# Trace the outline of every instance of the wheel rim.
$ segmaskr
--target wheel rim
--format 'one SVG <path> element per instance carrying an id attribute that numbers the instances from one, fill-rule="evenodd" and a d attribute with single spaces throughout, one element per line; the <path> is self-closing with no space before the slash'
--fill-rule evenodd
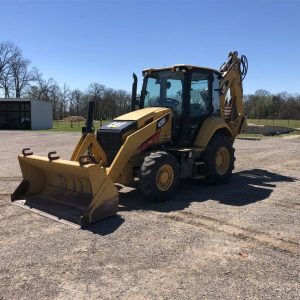
<path id="1" fill-rule="evenodd" d="M 162 165 L 159 169 L 156 176 L 156 184 L 159 190 L 162 191 L 167 191 L 172 185 L 174 178 L 174 172 L 171 166 L 166 164 L 164 165 Z"/>
<path id="2" fill-rule="evenodd" d="M 216 169 L 218 174 L 221 175 L 225 175 L 228 170 L 230 162 L 230 155 L 229 151 L 226 147 L 222 147 L 217 151 L 216 158 Z"/>

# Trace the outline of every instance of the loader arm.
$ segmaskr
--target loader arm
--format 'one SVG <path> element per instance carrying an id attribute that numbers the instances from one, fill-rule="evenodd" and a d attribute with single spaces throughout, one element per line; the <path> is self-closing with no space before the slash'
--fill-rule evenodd
<path id="1" fill-rule="evenodd" d="M 105 166 L 107 162 L 107 157 L 103 149 L 99 143 L 98 143 L 94 133 L 83 134 L 82 136 L 75 148 L 71 157 L 71 161 L 79 161 L 80 157 L 82 157 L 86 152 L 90 152 L 94 156 L 95 160 L 94 162 L 98 162 L 101 166 Z"/>
<path id="2" fill-rule="evenodd" d="M 93 163 L 98 164 L 102 166 L 106 166 L 107 161 L 107 157 L 105 152 L 101 146 L 97 141 L 94 131 L 93 120 L 95 103 L 91 100 L 88 104 L 88 117 L 86 122 L 86 126 L 82 128 L 82 135 L 73 152 L 71 157 L 71 161 L 80 161 L 87 152 L 88 159 Z"/>

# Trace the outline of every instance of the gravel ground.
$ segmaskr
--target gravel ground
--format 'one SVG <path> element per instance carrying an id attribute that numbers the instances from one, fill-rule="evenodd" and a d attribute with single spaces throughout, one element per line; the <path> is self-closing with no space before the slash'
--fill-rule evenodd
<path id="1" fill-rule="evenodd" d="M 235 299 L 300 299 L 300 249 L 299 245 L 300 187 L 300 137 L 296 136 L 266 138 L 260 141 L 236 140 L 236 169 L 230 184 L 217 187 L 190 181 L 182 182 L 172 200 L 161 204 L 147 204 L 136 189 L 122 188 L 120 195 L 120 212 L 115 216 L 95 224 L 84 230 L 76 229 L 68 225 L 57 222 L 11 204 L 9 195 L 20 181 L 21 175 L 16 156 L 24 146 L 30 146 L 36 154 L 46 155 L 49 150 L 57 150 L 62 157 L 68 159 L 80 135 L 76 133 L 47 133 L 41 132 L 1 131 L 0 206 L 0 299 L 35 299 L 39 298 L 74 299 Z"/>

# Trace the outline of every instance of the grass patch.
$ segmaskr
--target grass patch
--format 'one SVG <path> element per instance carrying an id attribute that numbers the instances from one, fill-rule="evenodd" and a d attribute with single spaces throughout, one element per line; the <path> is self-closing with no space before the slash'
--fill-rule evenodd
<path id="1" fill-rule="evenodd" d="M 54 120 L 53 123 L 53 127 L 52 129 L 44 130 L 42 131 L 53 132 L 81 132 L 83 127 L 85 126 L 85 121 L 72 121 L 74 122 L 66 121 L 58 121 Z M 100 121 L 94 121 L 94 125 L 95 129 L 98 129 L 100 126 Z M 108 123 L 109 121 L 104 120 L 103 122 L 102 120 L 102 125 L 104 125 Z"/>
<path id="2" fill-rule="evenodd" d="M 262 139 L 267 137 L 261 134 L 252 134 L 242 133 L 238 135 L 237 138 L 244 139 Z"/>
<path id="3" fill-rule="evenodd" d="M 74 122 L 66 121 L 58 121 L 54 120 L 53 123 L 53 128 L 48 130 L 43 130 L 41 131 L 58 132 L 81 132 L 82 128 L 82 127 L 86 126 L 84 121 L 72 121 Z M 247 119 L 247 122 L 250 123 L 259 125 L 280 126 L 292 128 L 300 128 L 300 120 L 281 120 L 259 119 Z M 240 137 L 259 138 L 263 137 L 263 135 L 255 134 L 242 134 L 238 136 Z M 100 126 L 100 121 L 94 121 L 94 126 L 97 130 Z M 103 122 L 102 120 L 102 125 L 106 124 L 111 121 L 104 120 Z"/>

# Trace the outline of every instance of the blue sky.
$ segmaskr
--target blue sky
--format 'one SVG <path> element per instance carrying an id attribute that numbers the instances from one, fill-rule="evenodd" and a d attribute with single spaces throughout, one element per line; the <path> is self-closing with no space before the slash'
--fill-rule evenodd
<path id="1" fill-rule="evenodd" d="M 22 1 L 12 0 L 8 1 L 0 0 L 0 41 L 14 41 L 23 51 L 23 55 L 39 68 L 46 78 L 52 77 L 61 84 L 65 82 L 72 88 L 86 89 L 91 82 L 98 82 L 110 87 L 131 90 L 132 72 L 136 72 L 141 82 L 141 70 L 145 68 L 165 66 L 180 63 L 186 63 L 218 68 L 226 58 L 229 51 L 234 50 L 246 55 L 249 61 L 249 71 L 244 83 L 245 93 L 251 93 L 258 89 L 266 89 L 272 92 L 288 91 L 300 93 L 300 1 L 284 0 L 237 1 L 233 0 L 222 1 L 162 0 L 114 0 L 100 1 L 66 0 Z"/>

